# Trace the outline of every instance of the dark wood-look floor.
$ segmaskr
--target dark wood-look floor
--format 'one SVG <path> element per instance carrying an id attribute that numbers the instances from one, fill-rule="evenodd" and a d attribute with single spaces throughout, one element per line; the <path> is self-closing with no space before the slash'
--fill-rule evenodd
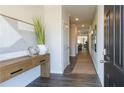
<path id="1" fill-rule="evenodd" d="M 99 81 L 98 77 L 96 77 L 96 75 L 81 74 L 62 74 L 64 75 L 56 74 L 51 74 L 51 78 L 50 79 L 48 78 L 42 78 L 40 77 L 38 78 L 27 86 L 28 87 L 100 87 L 101 85 Z"/>
<path id="2" fill-rule="evenodd" d="M 51 77 L 49 78 L 42 78 L 40 77 L 35 80 L 28 85 L 26 86 L 29 87 L 101 87 L 101 84 L 97 75 L 98 74 L 74 74 L 76 73 L 72 74 L 71 72 L 74 68 L 76 63 L 76 58 L 71 58 L 71 64 L 65 69 L 65 73 L 63 75 L 59 74 L 51 74 Z"/>

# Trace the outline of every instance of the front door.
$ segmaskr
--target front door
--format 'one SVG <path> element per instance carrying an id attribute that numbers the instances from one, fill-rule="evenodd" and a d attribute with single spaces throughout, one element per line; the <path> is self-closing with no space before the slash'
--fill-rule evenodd
<path id="1" fill-rule="evenodd" d="M 123 6 L 117 5 L 113 6 L 115 5 L 108 6 L 110 5 L 106 6 L 104 6 L 104 85 L 105 87 L 118 86 L 124 86 L 124 63 L 123 65 L 124 61 L 123 57 L 124 55 L 124 47 L 123 49 L 124 42 L 123 44 L 124 40 L 123 34 L 124 34 L 123 28 L 123 24 L 124 20 L 123 22 L 124 17 L 123 12 L 124 14 L 123 10 L 124 12 Z"/>

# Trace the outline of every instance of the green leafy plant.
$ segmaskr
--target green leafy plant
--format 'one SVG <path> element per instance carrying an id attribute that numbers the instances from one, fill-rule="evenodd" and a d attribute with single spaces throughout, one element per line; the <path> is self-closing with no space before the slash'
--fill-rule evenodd
<path id="1" fill-rule="evenodd" d="M 41 45 L 45 44 L 45 32 L 43 26 L 42 26 L 40 17 L 37 17 L 33 19 L 33 23 L 35 32 L 37 39 L 37 43 Z"/>

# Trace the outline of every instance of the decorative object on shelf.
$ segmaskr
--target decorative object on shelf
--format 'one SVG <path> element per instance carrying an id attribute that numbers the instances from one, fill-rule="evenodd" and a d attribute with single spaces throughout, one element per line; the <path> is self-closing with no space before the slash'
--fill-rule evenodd
<path id="1" fill-rule="evenodd" d="M 46 45 L 41 45 L 39 44 L 37 45 L 40 51 L 39 54 L 42 55 L 46 54 L 48 50 L 48 49 Z"/>
<path id="2" fill-rule="evenodd" d="M 34 56 L 39 54 L 40 51 L 38 47 L 36 46 L 32 46 L 28 48 L 29 54 L 30 56 Z"/>
<path id="3" fill-rule="evenodd" d="M 45 32 L 43 26 L 42 26 L 40 17 L 37 17 L 33 19 L 34 26 L 35 32 L 37 38 L 37 42 L 39 50 L 40 50 L 39 54 L 42 55 L 46 54 L 48 49 L 45 44 Z"/>

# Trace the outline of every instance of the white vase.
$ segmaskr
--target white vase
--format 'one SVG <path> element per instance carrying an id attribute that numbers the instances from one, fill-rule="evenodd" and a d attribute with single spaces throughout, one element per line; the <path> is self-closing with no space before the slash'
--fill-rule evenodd
<path id="1" fill-rule="evenodd" d="M 48 49 L 45 45 L 37 45 L 40 51 L 39 54 L 42 55 L 46 54 Z"/>

